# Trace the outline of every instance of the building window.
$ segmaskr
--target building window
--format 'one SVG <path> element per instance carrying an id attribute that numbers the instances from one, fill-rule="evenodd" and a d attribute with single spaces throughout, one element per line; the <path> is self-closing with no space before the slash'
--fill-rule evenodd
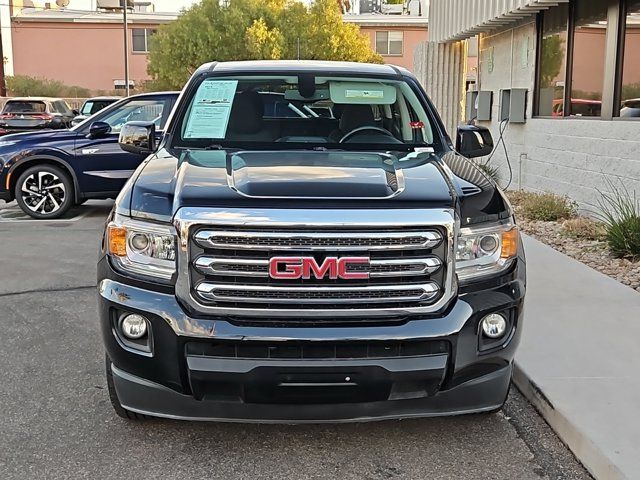
<path id="1" fill-rule="evenodd" d="M 149 50 L 149 40 L 156 31 L 155 29 L 141 28 L 132 28 L 133 43 L 132 41 L 133 52 L 138 53 L 147 53 Z"/>
<path id="2" fill-rule="evenodd" d="M 640 117 L 640 55 L 637 53 L 640 52 L 640 0 L 629 0 L 625 9 L 626 16 L 624 42 L 624 47 L 621 90 L 620 96 L 621 100 L 621 107 L 620 116 L 626 118 L 633 117 L 637 118 Z"/>
<path id="3" fill-rule="evenodd" d="M 575 116 L 601 116 L 603 95 L 606 47 L 608 7 L 608 1 L 579 0 L 575 2 L 574 15 L 573 49 L 571 83 L 571 103 L 568 114 Z"/>
<path id="4" fill-rule="evenodd" d="M 564 5 L 547 11 L 542 18 L 542 24 L 538 85 L 538 116 L 561 116 L 564 109 L 564 91 L 566 80 L 566 73 L 568 26 L 568 6 Z"/>
<path id="5" fill-rule="evenodd" d="M 640 117 L 640 57 L 637 53 L 640 49 L 640 0 L 570 0 L 569 4 L 551 8 L 539 15 L 539 55 L 536 91 L 536 114 L 540 116 L 565 117 L 571 116 L 588 117 Z M 621 66 L 618 72 L 616 65 Z"/>
<path id="6" fill-rule="evenodd" d="M 398 56 L 403 54 L 403 31 L 377 31 L 375 35 L 375 44 L 376 52 L 382 55 L 396 55 Z"/>

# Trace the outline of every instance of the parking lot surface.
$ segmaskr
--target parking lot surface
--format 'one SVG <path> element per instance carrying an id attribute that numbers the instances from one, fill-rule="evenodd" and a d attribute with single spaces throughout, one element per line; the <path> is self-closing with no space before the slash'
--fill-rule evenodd
<path id="1" fill-rule="evenodd" d="M 95 266 L 101 228 L 110 207 L 110 202 L 93 202 L 73 210 L 67 219 L 50 222 L 27 221 L 13 206 L 0 205 L 0 314 L 2 332 L 0 354 L 0 479 L 252 479 L 586 479 L 590 477 L 520 394 L 513 390 L 503 414 L 337 425 L 255 425 L 196 423 L 161 420 L 132 423 L 115 416 L 109 403 L 104 376 L 104 355 L 96 316 Z"/>

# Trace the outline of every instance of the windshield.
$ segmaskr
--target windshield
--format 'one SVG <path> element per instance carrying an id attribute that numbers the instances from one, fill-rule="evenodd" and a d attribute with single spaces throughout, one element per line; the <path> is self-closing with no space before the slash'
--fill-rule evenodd
<path id="1" fill-rule="evenodd" d="M 46 113 L 46 106 L 44 102 L 36 101 L 10 101 L 6 103 L 4 108 L 3 113 Z"/>
<path id="2" fill-rule="evenodd" d="M 415 93 L 407 82 L 382 78 L 355 78 L 307 75 L 289 77 L 279 76 L 210 77 L 202 80 L 189 102 L 185 115 L 177 122 L 178 135 L 174 136 L 173 146 L 193 148 L 214 147 L 262 148 L 269 145 L 279 148 L 296 148 L 303 147 L 376 149 L 427 146 L 433 143 L 432 121 Z"/>

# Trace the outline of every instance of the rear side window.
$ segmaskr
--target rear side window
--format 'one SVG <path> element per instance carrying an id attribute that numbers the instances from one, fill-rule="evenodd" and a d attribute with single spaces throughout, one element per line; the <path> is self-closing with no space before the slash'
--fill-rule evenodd
<path id="1" fill-rule="evenodd" d="M 82 115 L 88 115 L 86 116 L 92 115 L 100 111 L 115 102 L 114 101 L 104 100 L 99 100 L 95 101 L 87 101 L 83 106 L 81 112 Z"/>
<path id="2" fill-rule="evenodd" d="M 8 101 L 3 109 L 3 113 L 46 113 L 46 105 L 44 102 L 36 101 Z"/>
<path id="3" fill-rule="evenodd" d="M 172 103 L 172 99 L 165 98 L 163 99 L 141 100 L 134 100 L 124 103 L 101 118 L 96 118 L 96 121 L 102 121 L 108 123 L 111 127 L 111 133 L 119 133 L 124 124 L 131 121 L 139 121 L 154 122 L 157 129 L 162 129 L 167 117 Z"/>
<path id="4" fill-rule="evenodd" d="M 56 101 L 54 102 L 53 103 L 54 108 L 58 113 L 65 114 L 70 114 L 71 110 L 67 104 L 63 101 Z"/>

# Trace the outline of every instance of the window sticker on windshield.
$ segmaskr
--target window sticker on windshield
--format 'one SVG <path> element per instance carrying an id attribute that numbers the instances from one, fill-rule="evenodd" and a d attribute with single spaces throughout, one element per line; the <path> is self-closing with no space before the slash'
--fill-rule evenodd
<path id="1" fill-rule="evenodd" d="M 237 86 L 238 80 L 232 80 L 225 81 L 217 80 L 205 80 L 199 87 L 194 100 L 184 133 L 184 138 L 225 138 L 232 106 Z"/>
<path id="2" fill-rule="evenodd" d="M 359 99 L 368 98 L 380 99 L 384 98 L 384 92 L 381 90 L 353 90 L 347 89 L 345 93 L 345 98 L 361 98 Z"/>

